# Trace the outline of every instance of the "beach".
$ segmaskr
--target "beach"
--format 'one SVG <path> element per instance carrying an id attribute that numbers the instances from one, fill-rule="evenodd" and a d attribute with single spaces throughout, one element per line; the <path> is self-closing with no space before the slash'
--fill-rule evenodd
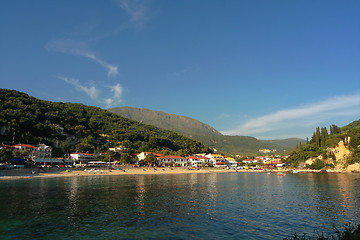
<path id="1" fill-rule="evenodd" d="M 37 169 L 20 169 L 4 170 L 0 170 L 0 180 L 20 179 L 29 178 L 34 178 L 67 177 L 82 176 L 105 175 L 144 175 L 157 174 L 155 175 L 164 174 L 185 174 L 208 173 L 216 173 L 235 172 L 246 171 L 244 170 L 230 170 L 211 168 L 191 169 L 184 167 L 163 168 L 159 167 L 154 168 L 154 167 L 148 168 L 150 167 L 129 168 L 123 167 L 109 170 L 108 168 L 103 169 L 99 168 L 81 168 L 59 169 L 47 169 L 43 170 Z M 251 170 L 253 172 L 259 172 L 261 171 Z"/>
<path id="2" fill-rule="evenodd" d="M 11 180 L 31 178 L 43 178 L 64 177 L 87 176 L 101 175 L 105 176 L 110 175 L 153 175 L 176 174 L 189 174 L 212 173 L 223 173 L 246 172 L 251 172 L 262 173 L 266 172 L 277 173 L 281 172 L 282 173 L 292 172 L 292 169 L 270 170 L 247 170 L 241 169 L 233 170 L 235 169 L 212 168 L 208 168 L 190 169 L 186 167 L 168 167 L 164 168 L 160 167 L 121 167 L 109 170 L 108 168 L 77 168 L 61 169 L 51 168 L 43 170 L 37 168 L 29 169 L 22 169 L 0 170 L 0 180 Z M 318 173 L 324 171 L 317 170 L 304 169 L 296 171 L 299 173 Z M 325 172 L 337 172 L 335 173 L 351 172 L 346 170 L 328 170 Z"/>

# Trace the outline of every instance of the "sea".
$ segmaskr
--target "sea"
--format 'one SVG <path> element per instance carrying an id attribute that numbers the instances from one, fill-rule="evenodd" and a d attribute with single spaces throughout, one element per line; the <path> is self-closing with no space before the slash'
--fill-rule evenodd
<path id="1" fill-rule="evenodd" d="M 237 172 L 239 173 L 206 173 L 155 175 L 88 176 L 7 180 L 0 181 L 0 239 L 277 239 L 290 238 L 295 233 L 301 235 L 305 233 L 309 236 L 325 233 L 330 234 L 348 224 L 360 224 L 360 174 L 350 173 L 303 173 L 280 176 L 276 174 Z"/>

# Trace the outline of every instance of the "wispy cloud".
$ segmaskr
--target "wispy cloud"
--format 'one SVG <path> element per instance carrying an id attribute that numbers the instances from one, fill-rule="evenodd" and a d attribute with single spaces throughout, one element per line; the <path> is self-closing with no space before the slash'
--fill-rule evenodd
<path id="1" fill-rule="evenodd" d="M 59 52 L 63 53 L 77 56 L 81 56 L 92 60 L 96 62 L 107 70 L 108 74 L 107 73 L 108 77 L 116 77 L 118 74 L 118 67 L 115 65 L 110 64 L 106 62 L 106 61 L 102 59 L 93 52 L 89 50 L 87 44 L 84 42 L 80 42 L 68 39 L 64 40 L 55 40 L 46 44 L 45 49 L 50 52 Z"/>
<path id="2" fill-rule="evenodd" d="M 270 131 L 283 129 L 288 127 L 291 125 L 292 127 L 301 126 L 310 122 L 317 123 L 336 117 L 349 115 L 360 116 L 360 94 L 354 94 L 356 95 L 334 97 L 314 104 L 290 109 L 281 110 L 274 113 L 252 119 L 232 130 L 225 131 L 221 132 L 226 135 L 239 135 L 262 134 Z"/>
<path id="3" fill-rule="evenodd" d="M 69 84 L 74 86 L 78 91 L 82 91 L 86 93 L 91 99 L 95 99 L 98 97 L 99 93 L 94 83 L 91 83 L 90 86 L 86 86 L 82 85 L 78 79 L 65 77 L 61 76 L 57 77 Z"/>
<path id="4" fill-rule="evenodd" d="M 142 27 L 145 22 L 148 18 L 148 9 L 147 5 L 148 1 L 140 0 L 117 0 L 115 1 L 130 17 L 130 22 L 138 27 Z"/>
<path id="5" fill-rule="evenodd" d="M 113 94 L 112 98 L 109 98 L 105 99 L 105 101 L 107 108 L 114 106 L 116 104 L 121 104 L 122 102 L 122 98 L 123 88 L 119 83 L 115 85 L 110 87 L 110 90 Z"/>
<path id="6" fill-rule="evenodd" d="M 225 113 L 221 113 L 217 119 L 220 120 L 226 119 L 230 118 L 230 115 Z"/>
<path id="7" fill-rule="evenodd" d="M 80 91 L 85 93 L 93 100 L 94 100 L 101 105 L 106 106 L 104 107 L 109 108 L 114 106 L 118 106 L 123 103 L 122 97 L 123 91 L 123 87 L 118 83 L 112 86 L 106 87 L 101 92 L 94 82 L 90 82 L 90 83 L 91 84 L 87 85 L 82 84 L 79 80 L 75 78 L 71 78 L 63 76 L 58 76 L 57 78 L 73 86 L 78 91 Z M 109 96 L 109 95 L 112 97 L 105 98 L 104 95 Z M 99 95 L 102 93 L 103 97 Z"/>

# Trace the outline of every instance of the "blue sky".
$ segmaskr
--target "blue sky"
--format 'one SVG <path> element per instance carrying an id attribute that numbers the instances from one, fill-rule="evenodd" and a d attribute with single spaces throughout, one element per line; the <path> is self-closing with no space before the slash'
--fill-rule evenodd
<path id="1" fill-rule="evenodd" d="M 80 103 L 104 108 L 126 106 L 151 109 L 191 117 L 208 124 L 228 135 L 245 135 L 265 139 L 273 139 L 291 137 L 310 137 L 317 126 L 344 125 L 360 118 L 360 1 L 304 0 L 293 1 L 281 0 L 194 0 L 170 1 L 166 0 L 136 1 L 125 0 L 49 1 L 4 0 L 0 9 L 0 88 L 15 89 L 44 100 Z"/>

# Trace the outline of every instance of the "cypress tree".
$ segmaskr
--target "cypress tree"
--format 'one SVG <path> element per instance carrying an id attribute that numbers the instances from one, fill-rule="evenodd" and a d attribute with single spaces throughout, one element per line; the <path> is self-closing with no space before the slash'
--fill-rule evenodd
<path id="1" fill-rule="evenodd" d="M 322 127 L 321 129 L 320 138 L 320 146 L 322 147 L 326 145 L 326 140 L 327 140 L 329 135 L 328 134 L 327 128 L 326 127 Z"/>
<path id="2" fill-rule="evenodd" d="M 320 146 L 321 136 L 320 132 L 320 128 L 318 127 L 317 126 L 314 138 L 315 141 L 314 141 L 316 145 L 316 146 Z"/>

